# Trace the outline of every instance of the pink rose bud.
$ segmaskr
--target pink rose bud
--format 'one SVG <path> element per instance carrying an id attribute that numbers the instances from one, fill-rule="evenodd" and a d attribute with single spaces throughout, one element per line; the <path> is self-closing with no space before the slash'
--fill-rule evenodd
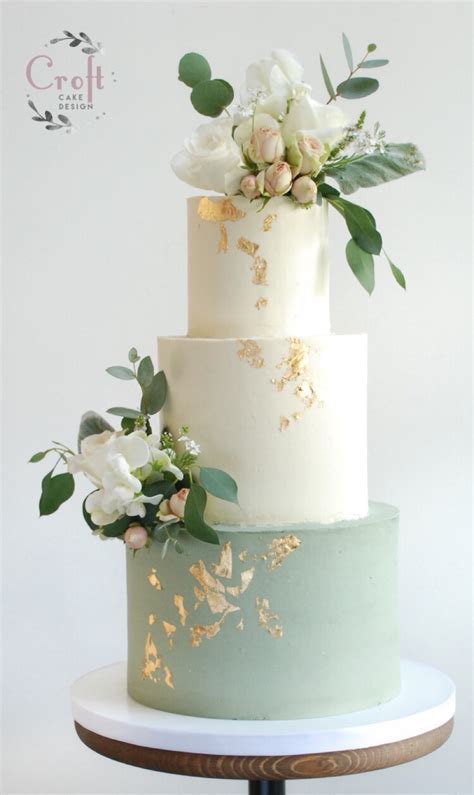
<path id="1" fill-rule="evenodd" d="M 176 516 L 181 519 L 184 517 L 185 507 L 186 501 L 189 493 L 189 489 L 184 488 L 169 498 L 169 505 L 172 513 Z"/>
<path id="2" fill-rule="evenodd" d="M 321 156 L 324 152 L 324 148 L 322 142 L 317 138 L 313 136 L 304 135 L 298 142 L 299 149 L 303 157 L 299 173 L 303 175 L 312 173 L 319 170 L 321 168 L 320 161 Z"/>
<path id="3" fill-rule="evenodd" d="M 272 196 L 279 196 L 287 193 L 291 186 L 292 182 L 292 175 L 290 167 L 288 163 L 280 161 L 268 167 L 265 172 L 265 191 Z"/>
<path id="4" fill-rule="evenodd" d="M 315 203 L 317 195 L 317 187 L 314 181 L 308 176 L 302 176 L 297 178 L 294 182 L 291 190 L 292 194 L 298 202 L 304 204 Z"/>
<path id="5" fill-rule="evenodd" d="M 250 174 L 242 178 L 240 185 L 240 189 L 245 197 L 250 200 L 257 198 L 261 195 L 259 189 L 257 185 L 257 178 L 253 175 Z"/>
<path id="6" fill-rule="evenodd" d="M 128 548 L 135 550 L 143 548 L 146 544 L 148 540 L 148 534 L 145 528 L 140 525 L 131 525 L 126 531 L 124 535 L 124 540 Z"/>
<path id="7" fill-rule="evenodd" d="M 256 163 L 273 163 L 279 160 L 284 156 L 285 150 L 285 145 L 280 131 L 276 129 L 266 127 L 262 127 L 255 131 L 251 137 L 246 151 L 251 160 Z"/>

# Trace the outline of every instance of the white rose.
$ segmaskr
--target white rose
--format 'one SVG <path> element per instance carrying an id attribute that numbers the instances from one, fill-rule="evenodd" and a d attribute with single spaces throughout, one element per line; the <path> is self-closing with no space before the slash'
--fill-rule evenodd
<path id="1" fill-rule="evenodd" d="M 248 101 L 252 96 L 259 92 L 280 97 L 287 99 L 302 92 L 307 92 L 311 88 L 303 82 L 303 67 L 291 53 L 283 49 L 273 50 L 270 57 L 251 64 L 247 69 L 245 82 L 242 92 L 244 101 Z"/>
<path id="2" fill-rule="evenodd" d="M 271 196 L 279 196 L 287 193 L 291 186 L 292 182 L 292 175 L 290 167 L 286 162 L 279 161 L 268 167 L 265 172 L 265 191 Z"/>
<path id="3" fill-rule="evenodd" d="M 283 139 L 279 130 L 273 128 L 263 127 L 259 127 L 252 135 L 248 144 L 245 149 L 246 154 L 255 164 L 259 165 L 270 164 L 283 158 L 285 151 L 285 145 Z"/>
<path id="4" fill-rule="evenodd" d="M 185 141 L 184 148 L 174 156 L 171 162 L 172 169 L 179 178 L 196 188 L 230 194 L 237 192 L 242 174 L 241 166 L 242 162 L 240 149 L 232 138 L 232 119 L 220 119 L 199 126 L 189 138 Z"/>
<path id="5" fill-rule="evenodd" d="M 234 140 L 237 145 L 245 148 L 254 134 L 262 128 L 273 129 L 271 130 L 279 131 L 280 127 L 279 123 L 270 115 L 263 113 L 257 113 L 252 117 L 247 118 L 237 126 L 234 132 Z"/>
<path id="6" fill-rule="evenodd" d="M 315 182 L 308 176 L 299 176 L 293 183 L 291 191 L 292 194 L 299 203 L 306 204 L 313 203 L 316 201 L 317 193 L 317 188 Z"/>
<path id="7" fill-rule="evenodd" d="M 320 103 L 308 96 L 301 96 L 290 103 L 289 111 L 283 120 L 281 130 L 285 143 L 290 144 L 295 135 L 304 131 L 308 135 L 318 138 L 322 143 L 326 143 L 332 148 L 344 137 L 344 129 L 347 125 L 348 119 L 342 110 L 335 105 L 325 105 Z"/>

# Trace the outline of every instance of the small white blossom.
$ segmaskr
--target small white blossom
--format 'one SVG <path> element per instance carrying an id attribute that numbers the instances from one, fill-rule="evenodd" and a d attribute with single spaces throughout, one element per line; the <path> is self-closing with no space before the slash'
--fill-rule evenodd
<path id="1" fill-rule="evenodd" d="M 198 456 L 201 452 L 201 447 L 198 443 L 193 440 L 187 440 L 185 444 L 186 451 L 192 454 Z"/>

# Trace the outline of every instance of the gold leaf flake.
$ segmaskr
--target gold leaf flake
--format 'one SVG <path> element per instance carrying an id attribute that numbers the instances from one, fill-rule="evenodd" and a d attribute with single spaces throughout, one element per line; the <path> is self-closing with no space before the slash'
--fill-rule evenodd
<path id="1" fill-rule="evenodd" d="M 194 605 L 194 610 L 196 610 L 199 606 L 205 599 L 205 593 L 201 589 L 196 586 L 194 588 L 194 593 L 197 600 Z"/>
<path id="2" fill-rule="evenodd" d="M 267 598 L 257 597 L 256 602 L 259 624 L 274 638 L 281 638 L 283 634 L 283 627 L 276 623 L 279 619 L 279 615 L 276 613 L 270 610 L 269 600 Z"/>
<path id="3" fill-rule="evenodd" d="M 181 624 L 185 626 L 188 613 L 184 606 L 184 599 L 183 595 L 179 594 L 175 594 L 173 598 L 174 604 L 178 612 Z"/>
<path id="4" fill-rule="evenodd" d="M 244 629 L 244 622 L 242 617 L 237 624 L 235 628 L 241 631 Z"/>
<path id="5" fill-rule="evenodd" d="M 303 416 L 304 415 L 300 412 L 294 412 L 292 415 L 293 419 L 297 421 L 301 419 Z"/>
<path id="6" fill-rule="evenodd" d="M 201 197 L 198 206 L 197 212 L 199 217 L 204 220 L 214 222 L 235 221 L 241 218 L 245 217 L 246 213 L 238 209 L 234 204 L 231 199 L 226 198 L 215 201 L 207 197 Z"/>
<path id="7" fill-rule="evenodd" d="M 301 544 L 301 540 L 294 534 L 285 535 L 287 536 L 274 538 L 268 546 L 270 553 L 269 557 L 270 561 L 268 568 L 271 571 L 281 566 L 286 557 L 297 549 Z"/>
<path id="8" fill-rule="evenodd" d="M 245 340 L 240 340 L 239 343 L 242 347 L 238 352 L 239 359 L 246 359 L 251 367 L 258 369 L 263 368 L 265 363 L 263 357 L 261 356 L 262 350 L 259 344 L 254 340 L 249 339 Z"/>
<path id="9" fill-rule="evenodd" d="M 166 685 L 172 689 L 174 689 L 173 676 L 173 675 L 169 667 L 165 666 L 164 669 L 165 675 L 164 680 Z"/>
<path id="10" fill-rule="evenodd" d="M 314 387 L 312 383 L 308 381 L 303 381 L 296 387 L 295 392 L 296 396 L 304 402 L 306 408 L 310 408 L 317 400 L 317 396 Z"/>
<path id="11" fill-rule="evenodd" d="M 148 617 L 148 623 L 150 626 L 154 624 L 156 621 L 156 614 L 150 613 Z"/>
<path id="12" fill-rule="evenodd" d="M 192 565 L 189 569 L 190 572 L 200 584 L 206 594 L 209 589 L 225 593 L 225 586 L 218 580 L 209 573 L 203 561 L 199 560 L 198 562 Z"/>
<path id="13" fill-rule="evenodd" d="M 288 354 L 282 358 L 281 362 L 276 367 L 280 369 L 286 367 L 286 369 L 282 377 L 283 384 L 287 382 L 296 380 L 307 372 L 309 364 L 309 355 L 310 347 L 299 338 L 293 337 L 288 340 L 290 344 Z"/>
<path id="14" fill-rule="evenodd" d="M 145 643 L 144 658 L 142 672 L 142 677 L 143 679 L 147 678 L 154 682 L 159 681 L 155 674 L 157 670 L 161 668 L 161 659 L 159 656 L 157 648 L 149 631 Z"/>
<path id="15" fill-rule="evenodd" d="M 223 615 L 219 620 L 211 624 L 205 625 L 197 625 L 190 628 L 191 636 L 191 642 L 193 647 L 197 647 L 201 645 L 203 638 L 211 639 L 211 638 L 215 637 L 220 630 L 225 617 Z"/>
<path id="16" fill-rule="evenodd" d="M 222 252 L 227 253 L 229 246 L 227 229 L 224 222 L 220 222 L 220 237 L 218 247 L 218 253 Z"/>
<path id="17" fill-rule="evenodd" d="M 226 598 L 224 594 L 210 591 L 206 594 L 207 601 L 210 611 L 215 614 L 233 612 L 240 609 L 239 608 L 229 603 Z"/>
<path id="18" fill-rule="evenodd" d="M 172 638 L 177 628 L 175 625 L 164 620 L 163 619 L 162 624 L 165 632 L 168 639 Z"/>
<path id="19" fill-rule="evenodd" d="M 261 297 L 256 301 L 255 307 L 259 310 L 266 307 L 268 304 L 268 299 Z"/>
<path id="20" fill-rule="evenodd" d="M 279 424 L 280 431 L 286 430 L 290 424 L 290 420 L 286 417 L 281 415 L 280 420 L 280 426 Z"/>
<path id="21" fill-rule="evenodd" d="M 259 244 L 252 242 L 243 236 L 241 236 L 237 242 L 237 248 L 252 257 L 254 257 L 259 247 Z"/>
<path id="22" fill-rule="evenodd" d="M 265 232 L 270 231 L 274 220 L 278 217 L 275 213 L 273 213 L 266 216 L 263 222 L 263 231 Z"/>
<path id="23" fill-rule="evenodd" d="M 242 550 L 244 551 L 240 552 L 238 556 L 241 561 L 243 562 L 247 560 L 248 554 L 248 550 Z"/>
<path id="24" fill-rule="evenodd" d="M 212 564 L 213 573 L 221 577 L 228 578 L 232 578 L 232 551 L 230 542 L 227 542 L 222 546 L 219 563 L 217 564 Z"/>
<path id="25" fill-rule="evenodd" d="M 240 573 L 241 583 L 239 586 L 230 586 L 226 589 L 228 593 L 235 597 L 241 596 L 246 590 L 250 584 L 253 578 L 255 572 L 255 568 L 251 568 Z"/>
<path id="26" fill-rule="evenodd" d="M 252 282 L 257 285 L 268 286 L 267 277 L 268 268 L 268 264 L 266 260 L 260 256 L 256 256 L 250 270 L 254 271 L 253 272 Z"/>
<path id="27" fill-rule="evenodd" d="M 162 590 L 162 586 L 160 581 L 156 574 L 156 569 L 152 568 L 150 573 L 148 576 L 148 580 L 152 586 L 156 588 L 158 590 Z"/>

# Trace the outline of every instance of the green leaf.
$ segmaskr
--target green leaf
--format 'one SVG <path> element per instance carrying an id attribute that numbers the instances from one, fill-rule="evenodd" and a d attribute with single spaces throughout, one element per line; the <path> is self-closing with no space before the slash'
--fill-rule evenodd
<path id="1" fill-rule="evenodd" d="M 114 429 L 107 421 L 94 411 L 88 411 L 81 416 L 78 438 L 78 446 L 79 450 L 82 440 L 92 435 L 99 434 L 106 430 L 110 431 L 114 431 Z"/>
<path id="2" fill-rule="evenodd" d="M 339 197 L 340 195 L 338 190 L 332 186 L 324 182 L 323 182 L 318 185 L 318 191 L 324 198 L 331 197 Z"/>
<path id="3" fill-rule="evenodd" d="M 334 99 L 336 95 L 331 81 L 324 62 L 322 57 L 320 54 L 320 64 L 323 77 L 325 85 L 330 97 Z"/>
<path id="4" fill-rule="evenodd" d="M 153 378 L 149 387 L 143 390 L 143 395 L 141 403 L 141 409 L 143 413 L 152 415 L 158 413 L 161 409 L 166 401 L 167 389 L 167 384 L 165 375 L 163 371 L 159 371 Z"/>
<path id="5" fill-rule="evenodd" d="M 372 154 L 360 156 L 339 165 L 329 165 L 325 170 L 326 175 L 335 178 L 342 192 L 346 194 L 350 194 L 361 188 L 376 186 L 416 172 L 425 168 L 425 161 L 421 152 L 414 144 L 406 143 L 402 144 L 387 144 L 384 152 L 377 152 Z"/>
<path id="6" fill-rule="evenodd" d="M 154 367 L 150 356 L 145 356 L 140 362 L 137 373 L 137 379 L 143 389 L 147 388 L 151 383 L 153 379 L 154 373 Z"/>
<path id="7" fill-rule="evenodd" d="M 122 366 L 111 366 L 113 367 L 106 368 L 106 372 L 112 376 L 119 379 L 126 380 L 132 380 L 136 377 L 133 372 L 130 368 Z"/>
<path id="8" fill-rule="evenodd" d="M 377 45 L 373 43 L 372 43 L 367 46 L 367 50 L 369 53 L 375 51 L 377 47 Z"/>
<path id="9" fill-rule="evenodd" d="M 205 522 L 204 515 L 207 499 L 206 492 L 199 484 L 193 483 L 187 498 L 185 505 L 184 523 L 187 530 L 193 537 L 208 543 L 219 544 L 219 539 L 215 530 Z"/>
<path id="10" fill-rule="evenodd" d="M 122 407 L 112 407 L 106 411 L 116 416 L 124 417 L 132 419 L 137 419 L 142 416 L 142 412 L 134 409 Z"/>
<path id="11" fill-rule="evenodd" d="M 29 459 L 29 463 L 36 463 L 44 459 L 45 457 L 52 449 L 47 449 L 49 450 L 42 451 L 35 454 Z"/>
<path id="12" fill-rule="evenodd" d="M 121 421 L 121 426 L 122 430 L 124 430 L 126 435 L 133 432 L 135 429 L 135 421 L 132 419 L 127 417 L 123 417 Z"/>
<path id="13" fill-rule="evenodd" d="M 128 358 L 131 363 L 136 363 L 140 358 L 139 356 L 136 348 L 132 347 L 129 352 L 128 354 Z"/>
<path id="14" fill-rule="evenodd" d="M 191 52 L 184 55 L 180 60 L 178 70 L 179 80 L 192 88 L 199 83 L 203 81 L 207 81 L 211 79 L 211 68 L 207 60 L 201 55 L 197 53 Z"/>
<path id="15" fill-rule="evenodd" d="M 123 516 L 112 523 L 105 526 L 101 528 L 101 533 L 105 536 L 110 538 L 122 536 L 132 522 L 136 521 L 133 517 Z"/>
<path id="16" fill-rule="evenodd" d="M 157 542 L 161 543 L 165 543 L 169 537 L 168 535 L 167 528 L 162 525 L 156 524 L 152 531 L 153 537 Z"/>
<path id="17" fill-rule="evenodd" d="M 349 265 L 354 274 L 364 288 L 370 295 L 373 291 L 375 285 L 374 266 L 373 256 L 360 248 L 354 240 L 350 240 L 346 247 L 346 257 Z"/>
<path id="18" fill-rule="evenodd" d="M 52 471 L 43 478 L 42 485 L 42 492 L 39 505 L 40 516 L 52 514 L 66 501 L 71 497 L 74 492 L 75 485 L 73 476 L 69 473 L 63 473 L 59 475 L 53 476 Z"/>
<path id="19" fill-rule="evenodd" d="M 145 496 L 150 497 L 156 496 L 158 494 L 162 494 L 166 498 L 170 496 L 175 490 L 174 485 L 176 481 L 171 482 L 166 480 L 160 480 L 150 484 L 144 484 L 142 488 L 142 492 Z"/>
<path id="20" fill-rule="evenodd" d="M 200 480 L 201 484 L 207 492 L 220 499 L 238 504 L 238 498 L 237 494 L 238 490 L 237 485 L 234 479 L 224 471 L 214 468 L 200 467 Z"/>
<path id="21" fill-rule="evenodd" d="M 375 60 L 368 60 L 364 61 L 359 64 L 359 68 L 376 68 L 384 66 L 388 64 L 390 60 L 384 59 L 379 59 Z"/>
<path id="22" fill-rule="evenodd" d="M 347 36 L 343 33 L 342 35 L 343 45 L 347 63 L 351 72 L 353 69 L 353 59 L 351 47 Z"/>
<path id="23" fill-rule="evenodd" d="M 360 206 L 341 198 L 329 200 L 344 216 L 349 231 L 352 237 L 359 246 L 367 252 L 373 254 L 379 254 L 382 247 L 382 238 L 376 227 L 374 218 L 370 212 L 364 208 Z"/>
<path id="24" fill-rule="evenodd" d="M 234 97 L 234 92 L 230 84 L 223 80 L 218 79 L 204 81 L 195 85 L 191 93 L 191 101 L 196 111 L 203 115 L 215 118 L 221 115 L 223 109 L 231 103 Z"/>
<path id="25" fill-rule="evenodd" d="M 402 271 L 394 264 L 385 251 L 384 252 L 385 256 L 390 266 L 393 275 L 397 283 L 406 291 L 406 280 L 404 275 Z"/>
<path id="26" fill-rule="evenodd" d="M 376 91 L 379 86 L 379 82 L 375 78 L 358 77 L 354 77 L 345 81 L 338 85 L 337 90 L 340 96 L 346 99 L 358 99 L 368 96 Z"/>
<path id="27" fill-rule="evenodd" d="M 91 518 L 91 515 L 87 510 L 85 506 L 87 498 L 87 497 L 91 495 L 87 495 L 82 504 L 82 511 L 84 520 L 91 530 L 95 530 L 98 529 L 98 526 L 94 524 L 94 523 Z M 90 492 L 93 493 L 95 492 Z"/>

